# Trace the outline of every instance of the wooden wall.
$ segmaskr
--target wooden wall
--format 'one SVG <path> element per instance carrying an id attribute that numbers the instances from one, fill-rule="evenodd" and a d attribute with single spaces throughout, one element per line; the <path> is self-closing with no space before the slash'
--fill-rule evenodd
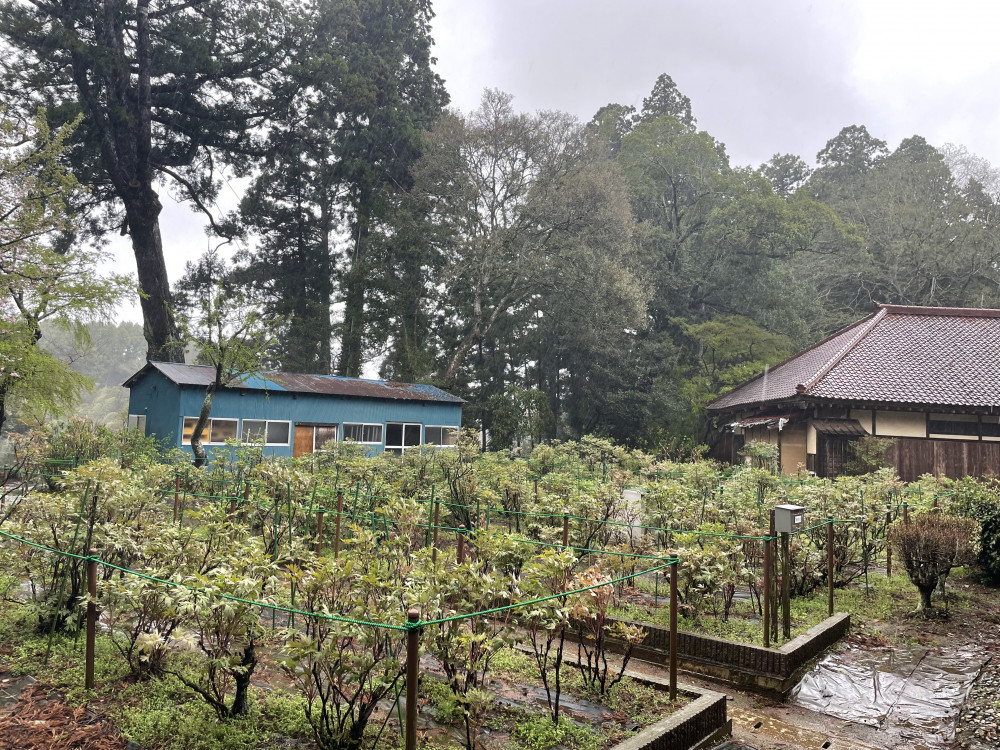
<path id="1" fill-rule="evenodd" d="M 916 480 L 919 476 L 926 473 L 953 478 L 969 476 L 981 477 L 988 475 L 1000 476 L 1000 443 L 969 441 L 901 438 L 895 438 L 895 443 L 886 456 L 893 462 L 900 477 L 907 482 Z"/>

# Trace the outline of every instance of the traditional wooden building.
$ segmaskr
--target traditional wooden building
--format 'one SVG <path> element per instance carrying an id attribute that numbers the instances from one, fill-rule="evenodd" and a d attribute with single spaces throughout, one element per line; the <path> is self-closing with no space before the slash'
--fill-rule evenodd
<path id="1" fill-rule="evenodd" d="M 950 477 L 1000 475 L 1000 310 L 880 305 L 874 313 L 797 354 L 709 403 L 707 408 L 723 431 L 712 455 L 734 462 L 745 441 L 760 440 L 778 445 L 782 472 L 793 475 L 801 465 L 822 476 L 836 476 L 845 460 L 850 442 L 866 434 L 895 439 L 888 454 L 901 478 L 910 482 L 926 472 Z"/>
<path id="2" fill-rule="evenodd" d="M 202 440 L 204 445 L 219 448 L 238 442 L 262 444 L 268 455 L 297 456 L 313 452 L 332 440 L 349 440 L 365 445 L 370 452 L 388 451 L 398 453 L 423 444 L 456 445 L 463 400 L 434 386 L 334 376 L 263 372 L 246 375 L 236 383 L 217 392 Z M 190 439 L 214 370 L 210 367 L 151 361 L 123 384 L 130 389 L 129 424 L 163 440 L 167 446 L 190 450 Z"/>

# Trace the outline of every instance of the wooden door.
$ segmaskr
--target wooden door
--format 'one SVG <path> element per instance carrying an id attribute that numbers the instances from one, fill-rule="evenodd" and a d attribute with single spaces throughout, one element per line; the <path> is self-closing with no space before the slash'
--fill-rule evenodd
<path id="1" fill-rule="evenodd" d="M 293 446 L 293 456 L 297 457 L 308 454 L 313 453 L 314 429 L 313 425 L 303 426 L 296 424 L 295 426 Z"/>

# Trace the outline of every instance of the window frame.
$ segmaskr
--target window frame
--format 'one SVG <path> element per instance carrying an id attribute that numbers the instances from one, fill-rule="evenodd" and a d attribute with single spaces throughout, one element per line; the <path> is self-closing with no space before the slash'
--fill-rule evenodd
<path id="1" fill-rule="evenodd" d="M 438 448 L 453 448 L 457 447 L 459 434 L 461 429 L 459 426 L 447 425 L 437 425 L 425 424 L 423 430 L 424 445 L 433 445 Z M 456 440 L 455 444 L 437 443 L 428 442 L 427 433 L 427 429 L 432 429 L 449 430 L 455 432 Z M 442 439 L 444 433 L 442 431 Z"/>
<path id="2" fill-rule="evenodd" d="M 208 436 L 211 437 L 212 429 L 212 422 L 216 421 L 225 422 L 236 422 L 236 439 L 239 440 L 241 435 L 241 420 L 238 418 L 212 418 L 210 417 L 206 426 L 208 430 Z M 184 433 L 184 428 L 185 424 L 188 420 L 192 420 L 197 424 L 198 417 L 183 416 L 181 426 L 181 446 L 191 446 L 190 437 L 185 442 Z M 214 442 L 210 440 L 202 440 L 202 445 L 225 445 L 226 441 Z"/>
<path id="3" fill-rule="evenodd" d="M 265 427 L 263 447 L 286 447 L 291 445 L 293 429 L 291 420 L 255 419 L 257 418 L 241 418 L 238 433 L 238 438 L 241 443 L 245 444 L 260 445 L 255 441 L 248 441 L 244 439 L 244 426 L 246 421 L 255 422 L 263 422 Z M 271 423 L 287 425 L 287 439 L 283 442 L 273 442 L 269 440 L 269 425 Z"/>
<path id="4" fill-rule="evenodd" d="M 397 453 L 401 455 L 408 449 L 419 448 L 423 439 L 424 431 L 423 433 L 424 423 L 408 422 L 385 422 L 384 442 L 383 449 L 387 452 Z M 390 445 L 388 441 L 388 429 L 390 425 L 399 425 L 401 444 L 397 445 Z M 406 428 L 414 426 L 419 427 L 420 433 L 417 443 L 410 445 L 405 445 L 406 437 Z"/>
<path id="5" fill-rule="evenodd" d="M 350 441 L 359 445 L 375 445 L 373 446 L 383 445 L 385 437 L 385 425 L 382 423 L 363 423 L 343 422 L 341 425 L 342 431 L 341 442 Z M 349 427 L 362 427 L 362 436 L 364 436 L 364 428 L 371 427 L 377 427 L 380 435 L 380 439 L 376 441 L 356 440 L 345 435 Z"/>

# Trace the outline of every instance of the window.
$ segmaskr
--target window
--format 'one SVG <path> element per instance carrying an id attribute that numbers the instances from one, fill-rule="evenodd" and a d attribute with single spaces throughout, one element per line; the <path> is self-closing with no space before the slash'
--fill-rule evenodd
<path id="1" fill-rule="evenodd" d="M 930 414 L 928 425 L 928 434 L 932 438 L 969 439 L 978 439 L 979 431 L 977 415 L 963 414 Z"/>
<path id="2" fill-rule="evenodd" d="M 412 423 L 387 423 L 386 430 L 385 450 L 389 452 L 400 454 L 404 452 L 406 448 L 414 447 L 420 445 L 421 439 L 421 425 Z"/>
<path id="3" fill-rule="evenodd" d="M 982 439 L 986 441 L 996 441 L 1000 440 L 1000 416 L 994 415 L 983 415 L 981 419 Z"/>
<path id="4" fill-rule="evenodd" d="M 208 419 L 208 421 L 202 435 L 202 442 L 209 444 L 222 444 L 228 439 L 236 439 L 238 432 L 238 419 L 215 419 Z M 197 421 L 196 417 L 184 417 L 182 436 L 182 444 L 189 445 Z"/>
<path id="5" fill-rule="evenodd" d="M 328 426 L 316 426 L 314 436 L 314 450 L 321 450 L 325 444 L 332 441 L 336 443 L 338 430 L 336 425 L 330 425 Z"/>
<path id="6" fill-rule="evenodd" d="M 242 422 L 241 441 L 247 443 L 263 443 L 267 445 L 288 445 L 290 434 L 290 422 L 284 421 L 256 420 L 243 419 Z"/>
<path id="7" fill-rule="evenodd" d="M 127 429 L 137 429 L 143 434 L 145 434 L 146 428 L 146 415 L 140 415 L 128 414 Z"/>
<path id="8" fill-rule="evenodd" d="M 344 423 L 343 428 L 344 430 L 343 439 L 365 444 L 381 444 L 383 437 L 383 426 L 378 424 Z"/>
<path id="9" fill-rule="evenodd" d="M 424 444 L 431 444 L 444 447 L 457 445 L 459 435 L 459 431 L 457 427 L 440 426 L 425 426 L 424 431 Z"/>

